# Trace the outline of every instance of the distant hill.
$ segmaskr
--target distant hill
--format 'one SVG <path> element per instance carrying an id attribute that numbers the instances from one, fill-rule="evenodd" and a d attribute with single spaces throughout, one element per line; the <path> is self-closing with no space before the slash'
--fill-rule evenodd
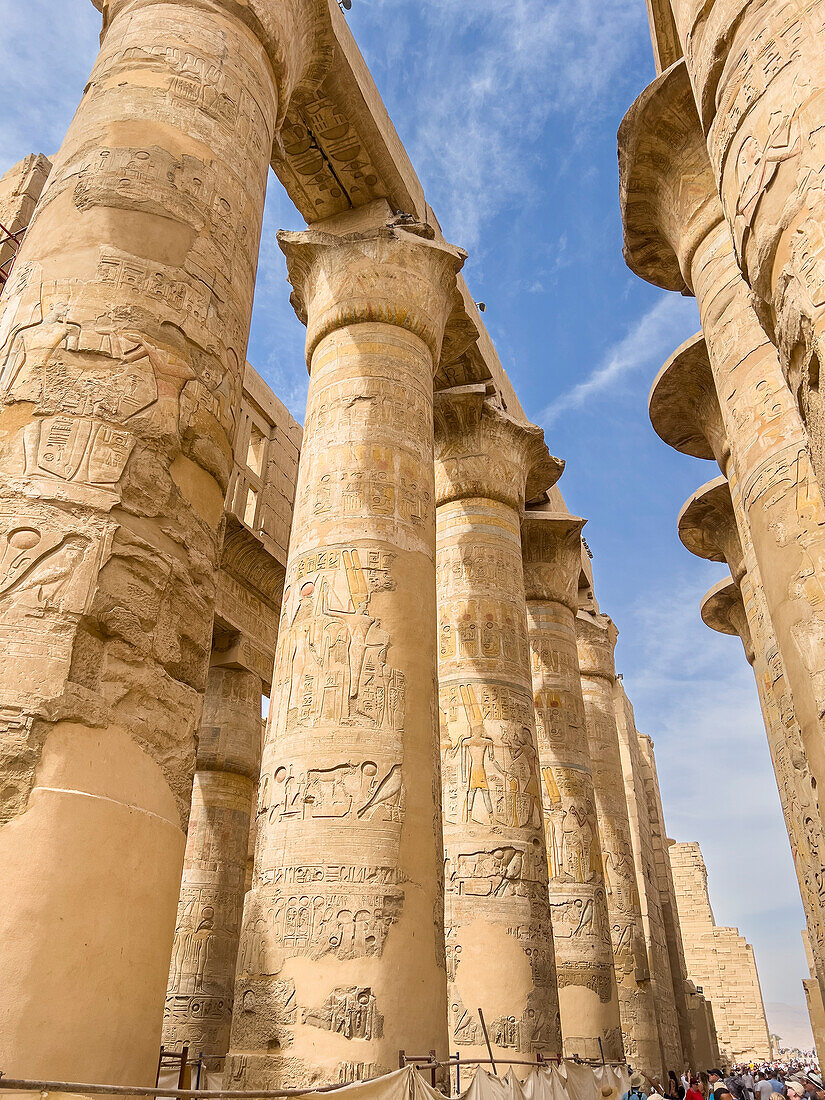
<path id="1" fill-rule="evenodd" d="M 766 1002 L 765 1007 L 770 1031 L 780 1036 L 784 1046 L 793 1047 L 798 1047 L 805 1050 L 813 1048 L 813 1037 L 808 1013 L 805 1007 L 778 1002 Z"/>

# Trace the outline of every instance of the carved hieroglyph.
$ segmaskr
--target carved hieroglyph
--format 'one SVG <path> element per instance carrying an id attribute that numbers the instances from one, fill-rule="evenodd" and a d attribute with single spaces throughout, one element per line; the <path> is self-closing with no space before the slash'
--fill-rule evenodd
<path id="1" fill-rule="evenodd" d="M 613 696 L 616 677 L 613 653 L 618 633 L 610 618 L 603 614 L 580 610 L 576 622 L 579 661 L 597 815 L 603 858 L 603 868 L 613 948 L 614 964 L 626 1057 L 631 1064 L 649 1074 L 659 1076 L 662 1069 L 658 1030 L 636 876 Z"/>
<path id="2" fill-rule="evenodd" d="M 742 513 L 736 485 L 731 486 L 723 476 L 704 485 L 687 502 L 679 516 L 679 536 L 687 548 L 699 556 L 728 563 L 732 579 L 715 584 L 702 603 L 702 618 L 711 628 L 740 636 L 748 660 L 753 666 L 769 746 L 802 898 L 817 958 L 825 960 L 825 931 L 822 920 L 825 841 L 819 808 L 801 740 L 801 736 L 785 686 L 785 679 L 747 526 L 737 519 Z"/>
<path id="3" fill-rule="evenodd" d="M 650 972 L 650 983 L 655 1009 L 662 1058 L 665 1068 L 683 1065 L 684 1059 L 677 1010 L 677 1002 L 665 930 L 662 903 L 654 866 L 654 850 L 651 819 L 653 807 L 649 805 L 638 732 L 636 728 L 634 711 L 621 679 L 617 677 L 614 686 L 614 702 L 621 759 L 643 929 Z"/>
<path id="4" fill-rule="evenodd" d="M 194 765 L 195 736 L 210 650 L 215 577 L 235 415 L 248 334 L 266 179 L 273 140 L 290 92 L 310 63 L 316 0 L 264 3 L 106 0 L 102 48 L 4 291 L 0 327 L 0 643 L 4 663 L 0 700 L 0 766 L 5 824 L 0 832 L 0 997 L 5 1073 L 33 1077 L 151 1085 L 154 1079 Z"/>
<path id="5" fill-rule="evenodd" d="M 641 94 L 619 130 L 626 260 L 634 271 L 660 286 L 695 290 L 707 346 L 708 377 L 689 384 L 707 424 L 704 457 L 716 456 L 730 484 L 744 550 L 751 546 L 777 645 L 764 653 L 769 675 L 786 727 L 793 714 L 801 732 L 803 755 L 817 788 L 825 779 L 825 740 L 821 734 L 825 704 L 825 510 L 812 464 L 806 432 L 774 347 L 759 324 L 737 264 L 733 244 L 718 198 L 684 63 L 680 61 Z M 678 424 L 682 385 L 662 376 L 653 390 L 663 434 L 690 451 L 690 432 Z"/>
<path id="6" fill-rule="evenodd" d="M 683 1060 L 692 1066 L 717 1064 L 710 1058 L 704 1057 L 697 1049 L 689 1001 L 697 996 L 692 985 L 688 980 L 668 850 L 669 842 L 666 833 L 663 808 L 653 742 L 650 736 L 636 732 L 641 762 L 640 782 L 645 792 L 653 851 L 653 872 L 658 892 L 670 966 L 674 1005 L 676 1010 Z"/>
<path id="7" fill-rule="evenodd" d="M 743 274 L 754 291 L 760 315 L 780 350 L 783 366 L 810 432 L 814 465 L 821 480 L 825 472 L 825 411 L 819 387 L 825 332 L 825 70 L 822 59 L 825 42 L 825 3 L 821 0 L 765 0 L 756 4 L 739 0 L 671 0 L 713 168 L 713 174 Z"/>
<path id="8" fill-rule="evenodd" d="M 436 452 L 439 690 L 445 859 L 446 937 L 449 980 L 449 1023 L 453 1042 L 466 1057 L 487 1057 L 477 1009 L 483 1010 L 493 1047 L 501 1056 L 560 1051 L 559 1015 L 552 933 L 547 901 L 547 870 L 523 580 L 519 515 L 525 498 L 555 483 L 563 465 L 548 454 L 540 428 L 511 419 L 480 386 L 469 385 L 436 393 Z"/>
<path id="9" fill-rule="evenodd" d="M 164 1046 L 178 1048 L 184 1044 L 206 1055 L 214 1065 L 228 1050 L 234 981 L 244 894 L 250 826 L 259 769 L 261 742 L 261 679 L 249 670 L 214 665 L 210 670 L 198 740 L 197 760 L 181 889 L 170 968 L 163 1036 Z"/>
<path id="10" fill-rule="evenodd" d="M 608 1061 L 624 1059 L 610 930 L 577 649 L 575 619 L 581 558 L 581 519 L 529 508 L 522 519 L 522 546 L 543 811 L 548 859 L 549 884 L 564 1056 L 600 1057 L 599 1038 Z"/>
<path id="11" fill-rule="evenodd" d="M 246 898 L 228 1072 L 233 1086 L 266 1088 L 373 1076 L 393 1069 L 401 1047 L 446 1052 L 446 975 L 444 970 L 442 848 L 438 812 L 432 380 L 464 253 L 432 239 L 432 229 L 385 226 L 351 234 L 345 218 L 330 232 L 282 233 L 297 310 L 308 326 L 307 355 L 311 379 L 258 805 L 259 824 L 252 889 Z"/>

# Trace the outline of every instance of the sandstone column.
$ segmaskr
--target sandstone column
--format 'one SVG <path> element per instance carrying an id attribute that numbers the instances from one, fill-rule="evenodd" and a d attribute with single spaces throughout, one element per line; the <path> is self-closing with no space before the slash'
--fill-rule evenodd
<path id="1" fill-rule="evenodd" d="M 436 393 L 436 462 L 439 653 L 439 684 L 446 893 L 446 937 L 449 980 L 449 1020 L 453 1042 L 466 1057 L 487 1057 L 477 1009 L 482 1008 L 495 1052 L 504 1058 L 515 1053 L 560 1053 L 561 1042 L 551 921 L 547 899 L 547 872 L 521 551 L 520 512 L 526 500 L 556 482 L 563 464 L 549 456 L 540 428 L 513 420 L 477 384 Z"/>
<path id="2" fill-rule="evenodd" d="M 825 472 L 825 409 L 819 388 L 825 330 L 825 186 L 825 2 L 821 0 L 764 0 L 758 4 L 737 0 L 672 0 L 672 6 L 710 155 L 715 180 L 742 272 L 754 291 L 759 312 L 779 348 L 783 366 L 811 433 L 814 464 L 821 482 Z"/>
<path id="3" fill-rule="evenodd" d="M 679 536 L 686 547 L 698 556 L 728 563 L 732 579 L 714 584 L 702 602 L 702 617 L 708 626 L 723 633 L 738 633 L 754 673 L 786 825 L 808 925 L 821 960 L 825 938 L 822 920 L 822 896 L 818 893 L 823 874 L 822 858 L 825 846 L 818 803 L 812 788 L 797 724 L 782 689 L 782 674 L 769 615 L 765 609 L 762 583 L 745 532 L 743 540 L 737 528 L 732 488 L 723 476 L 706 484 L 689 499 L 679 516 Z"/>
<path id="4" fill-rule="evenodd" d="M 522 520 L 522 547 L 540 774 L 549 872 L 549 886 L 564 1055 L 598 1059 L 600 1038 L 607 1060 L 624 1060 L 610 928 L 604 882 L 576 639 L 577 592 L 581 565 L 581 518 L 528 508 Z"/>
<path id="5" fill-rule="evenodd" d="M 626 1057 L 633 1067 L 658 1077 L 662 1070 L 658 1029 L 637 884 L 613 696 L 616 675 L 613 654 L 618 632 L 608 615 L 580 610 L 576 622 L 578 649 L 588 742 L 593 772 L 596 810 L 604 862 L 604 871 L 620 1012 Z"/>
<path id="6" fill-rule="evenodd" d="M 245 887 L 250 828 L 260 764 L 262 682 L 256 674 L 240 667 L 220 667 L 220 653 L 215 653 L 210 671 L 199 733 L 196 768 L 181 889 L 169 977 L 163 1037 L 165 1047 L 189 1046 L 193 1053 L 208 1055 L 210 1068 L 219 1068 L 228 1049 L 232 1010 L 233 991 Z"/>
<path id="7" fill-rule="evenodd" d="M 195 737 L 210 648 L 216 566 L 236 407 L 248 334 L 267 172 L 276 130 L 314 39 L 315 0 L 279 4 L 156 0 L 106 0 L 102 48 L 3 295 L 0 335 L 0 644 L 4 665 L 0 702 L 0 765 L 4 825 L 0 831 L 0 1026 L 7 1075 L 150 1085 L 154 1079 L 193 775 Z"/>
<path id="8" fill-rule="evenodd" d="M 825 928 L 821 916 L 823 899 L 819 896 L 825 877 L 825 847 L 820 810 L 766 600 L 710 364 L 706 342 L 700 333 L 678 348 L 661 370 L 651 392 L 649 408 L 652 425 L 663 440 L 676 449 L 697 458 L 715 459 L 726 478 L 708 484 L 685 511 L 680 523 L 689 549 L 715 560 L 727 561 L 735 582 L 721 582 L 704 598 L 702 615 L 708 625 L 723 632 L 739 634 L 754 670 L 779 791 L 819 973 L 825 976 Z M 799 829 L 804 820 L 804 837 L 800 843 Z"/>
<path id="9" fill-rule="evenodd" d="M 464 252 L 434 240 L 428 226 L 360 228 L 344 216 L 322 230 L 280 234 L 299 316 L 307 322 L 307 356 L 311 377 L 262 772 L 253 884 L 245 906 L 231 1042 L 230 1075 L 234 1087 L 266 1088 L 372 1077 L 397 1067 L 398 1048 L 447 1051 L 436 691 L 435 537 L 432 382 Z"/>
<path id="10" fill-rule="evenodd" d="M 728 478 L 753 551 L 777 645 L 777 652 L 814 788 L 825 782 L 825 744 L 822 727 L 825 697 L 825 511 L 812 467 L 807 435 L 774 348 L 760 326 L 736 262 L 731 239 L 717 195 L 684 64 L 679 62 L 654 82 L 633 105 L 619 131 L 626 260 L 634 271 L 660 286 L 695 291 L 707 346 L 709 367 L 720 410 L 723 438 L 730 451 Z"/>

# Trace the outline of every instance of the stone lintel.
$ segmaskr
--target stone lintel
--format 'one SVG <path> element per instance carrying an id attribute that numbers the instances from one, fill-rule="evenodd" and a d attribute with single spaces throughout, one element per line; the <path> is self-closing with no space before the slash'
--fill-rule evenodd
<path id="1" fill-rule="evenodd" d="M 682 344 L 664 364 L 653 383 L 648 400 L 648 411 L 653 428 L 662 440 L 677 451 L 698 458 L 723 460 L 729 449 L 709 360 L 704 334 L 700 331 Z"/>
<path id="2" fill-rule="evenodd" d="M 732 502 L 729 483 L 724 476 L 718 476 L 697 489 L 682 507 L 678 519 L 678 533 L 683 544 L 692 554 L 713 561 L 727 563 L 737 584 L 740 582 L 745 570 L 741 545 Z"/>
<path id="3" fill-rule="evenodd" d="M 606 679 L 612 682 L 616 680 L 614 652 L 619 632 L 609 615 L 580 609 L 577 613 L 576 627 L 581 675 Z"/>
<path id="4" fill-rule="evenodd" d="M 564 469 L 564 462 L 549 454 L 542 429 L 531 423 L 515 419 L 502 409 L 497 398 L 487 396 L 487 385 L 475 384 L 438 391 L 434 394 L 436 465 L 436 494 L 438 503 L 473 497 L 494 499 L 520 510 L 555 484 Z"/>
<path id="5" fill-rule="evenodd" d="M 744 605 L 740 589 L 731 576 L 721 579 L 708 590 L 700 604 L 700 614 L 703 621 L 709 628 L 717 632 L 740 637 L 748 660 L 752 665 L 754 658 L 754 651 Z"/>
<path id="6" fill-rule="evenodd" d="M 673 16 L 670 0 L 647 0 L 647 4 L 655 66 L 658 74 L 668 68 L 682 56 L 683 51 Z"/>
<path id="7" fill-rule="evenodd" d="M 388 219 L 383 225 L 365 225 L 363 212 L 335 217 L 330 224 L 300 232 L 279 231 L 278 242 L 286 256 L 289 280 L 294 289 L 290 299 L 300 320 L 307 325 L 306 353 L 308 366 L 319 342 L 337 329 L 360 323 L 384 323 L 411 331 L 427 345 L 437 369 L 446 324 L 456 307 L 456 277 L 466 258 L 464 250 L 434 239 L 434 230 L 428 225 L 403 218 Z"/>
<path id="8" fill-rule="evenodd" d="M 638 276 L 662 288 L 691 294 L 690 265 L 696 246 L 724 218 L 684 61 L 679 60 L 659 76 L 638 97 L 625 116 L 618 131 L 620 202 L 624 234 L 623 251 L 626 263 Z"/>
<path id="9" fill-rule="evenodd" d="M 576 615 L 578 608 L 578 584 L 581 571 L 581 532 L 587 520 L 564 513 L 529 508 L 523 513 L 521 526 L 526 600 L 559 603 L 569 608 Z"/>

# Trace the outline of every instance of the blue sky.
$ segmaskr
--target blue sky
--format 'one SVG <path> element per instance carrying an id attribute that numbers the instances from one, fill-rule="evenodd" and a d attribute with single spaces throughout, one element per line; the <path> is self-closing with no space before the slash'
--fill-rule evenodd
<path id="1" fill-rule="evenodd" d="M 448 239 L 470 252 L 464 273 L 475 298 L 487 302 L 486 323 L 528 415 L 544 427 L 551 450 L 568 462 L 561 486 L 571 510 L 590 519 L 585 534 L 594 553 L 598 599 L 621 630 L 616 660 L 636 710 L 637 726 L 654 737 L 670 836 L 701 842 L 708 866 L 717 923 L 734 924 L 754 943 L 766 1001 L 802 1005 L 805 968 L 799 933 L 803 918 L 751 673 L 738 640 L 713 634 L 698 619 L 698 600 L 725 570 L 687 554 L 676 536 L 676 514 L 693 489 L 719 472 L 714 465 L 678 455 L 659 441 L 649 425 L 645 404 L 652 379 L 668 354 L 699 326 L 695 302 L 644 285 L 623 266 L 618 208 L 615 133 L 626 108 L 654 75 L 644 0 L 354 0 L 348 19 Z M 74 111 L 96 52 L 100 17 L 87 0 L 0 0 L 0 172 L 30 151 L 55 152 Z M 275 231 L 303 224 L 273 175 L 270 182 L 249 358 L 300 420 L 307 387 L 302 328 L 292 314 Z"/>

